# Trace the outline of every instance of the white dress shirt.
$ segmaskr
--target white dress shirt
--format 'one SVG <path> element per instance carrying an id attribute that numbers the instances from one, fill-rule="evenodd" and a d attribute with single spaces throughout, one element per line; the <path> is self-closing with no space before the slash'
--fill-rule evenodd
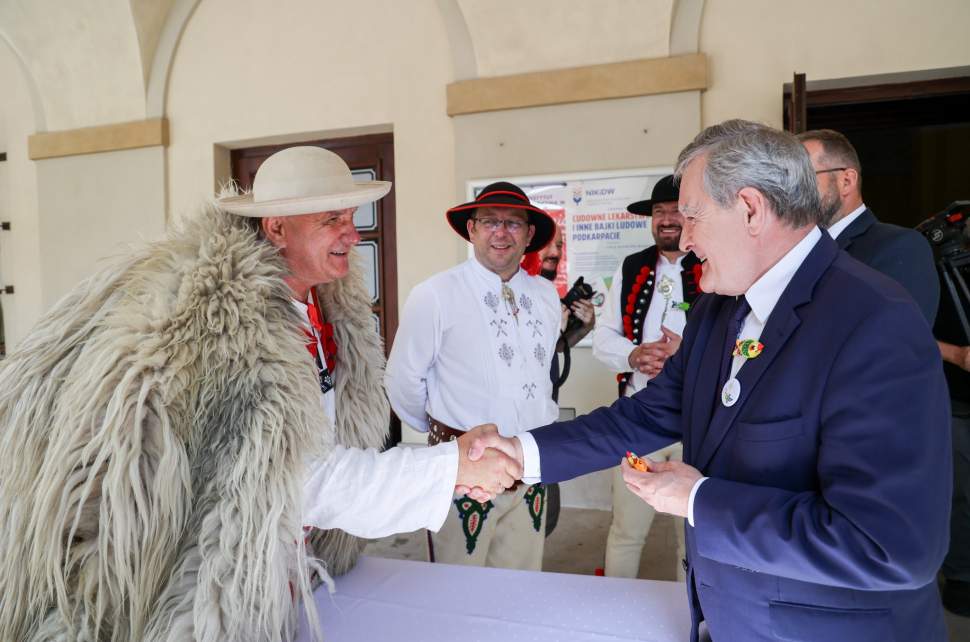
<path id="1" fill-rule="evenodd" d="M 307 478 L 304 483 L 303 524 L 323 529 L 340 529 L 359 537 L 374 538 L 425 528 L 438 531 L 448 514 L 458 471 L 457 443 L 447 443 L 431 448 L 393 448 L 382 453 L 374 449 L 349 448 L 337 445 L 325 460 L 307 463 Z M 329 420 L 335 425 L 337 414 L 335 387 L 321 396 L 321 403 Z M 305 330 L 312 333 L 305 303 L 293 301 L 305 322 Z M 319 354 L 323 356 L 323 348 L 317 336 Z M 334 378 L 341 376 L 339 368 L 335 367 Z"/>
<path id="2" fill-rule="evenodd" d="M 840 234 L 856 219 L 868 209 L 864 203 L 857 208 L 838 221 L 831 225 L 828 229 L 829 234 L 833 239 L 837 239 Z"/>
<path id="3" fill-rule="evenodd" d="M 496 423 L 501 434 L 508 436 L 556 421 L 559 409 L 552 400 L 550 369 L 562 317 L 558 295 L 551 281 L 519 271 L 504 286 L 500 277 L 472 258 L 458 266 L 435 275 L 413 288 L 406 302 L 386 370 L 385 383 L 392 407 L 403 420 L 420 431 L 428 430 L 428 416 L 456 429 L 466 430 L 483 423 Z M 504 293 L 510 289 L 514 304 Z"/>
<path id="4" fill-rule="evenodd" d="M 810 232 L 789 251 L 745 292 L 745 296 L 751 308 L 743 323 L 740 338 L 758 340 L 778 300 L 799 268 L 821 237 L 821 230 L 814 226 Z M 523 450 L 525 478 L 540 480 L 541 472 L 538 447 L 531 434 L 525 433 L 518 436 Z M 688 522 L 694 527 L 693 512 L 694 499 L 700 486 L 708 478 L 702 477 L 693 485 L 688 502 Z M 732 361 L 731 376 L 735 377 L 746 361 L 743 356 L 737 356 Z"/>
<path id="5" fill-rule="evenodd" d="M 672 263 L 661 253 L 658 260 L 654 282 L 654 289 L 641 331 L 642 343 L 657 341 L 662 337 L 661 324 L 681 336 L 686 323 L 686 313 L 674 305 L 684 302 L 682 271 L 683 254 Z M 615 273 L 601 313 L 597 321 L 593 336 L 593 355 L 615 373 L 630 372 L 629 356 L 637 345 L 627 338 L 623 330 L 622 263 Z M 638 371 L 634 371 L 625 390 L 625 396 L 630 396 L 646 386 L 651 377 Z M 669 299 L 659 292 L 660 283 L 666 278 L 671 282 L 672 290 Z"/>

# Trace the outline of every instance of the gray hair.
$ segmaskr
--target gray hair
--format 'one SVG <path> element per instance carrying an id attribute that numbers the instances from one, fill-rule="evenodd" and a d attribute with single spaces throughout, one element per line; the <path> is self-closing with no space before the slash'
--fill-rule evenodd
<path id="1" fill-rule="evenodd" d="M 679 154 L 675 174 L 679 181 L 688 164 L 704 155 L 707 161 L 703 177 L 705 192 L 722 207 L 734 206 L 740 189 L 751 187 L 761 192 L 777 217 L 794 229 L 821 222 L 821 206 L 813 168 L 808 155 L 802 144 L 791 134 L 760 124 L 735 118 L 706 128 Z"/>

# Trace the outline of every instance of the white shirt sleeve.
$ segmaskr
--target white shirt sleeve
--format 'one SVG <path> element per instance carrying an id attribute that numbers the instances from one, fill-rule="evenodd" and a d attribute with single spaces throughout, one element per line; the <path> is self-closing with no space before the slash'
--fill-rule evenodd
<path id="1" fill-rule="evenodd" d="M 613 277 L 603 308 L 597 320 L 593 335 L 593 356 L 615 373 L 630 372 L 629 355 L 636 347 L 633 342 L 626 338 L 623 330 L 622 315 L 622 262 Z"/>
<path id="2" fill-rule="evenodd" d="M 396 447 L 381 453 L 374 449 L 360 449 L 337 446 L 328 459 L 311 466 L 304 488 L 303 523 L 322 529 L 338 528 L 359 537 L 374 538 L 425 528 L 436 531 L 441 527 L 451 506 L 458 469 L 457 442 L 449 442 L 433 447 Z"/>
<path id="3" fill-rule="evenodd" d="M 522 448 L 523 456 L 523 474 L 522 481 L 527 484 L 533 484 L 541 482 L 540 458 L 538 448 L 534 438 L 531 433 L 526 431 L 518 434 L 515 438 L 519 439 Z"/>
<path id="4" fill-rule="evenodd" d="M 694 528 L 694 514 L 693 510 L 695 497 L 698 490 L 702 483 L 708 479 L 706 476 L 696 481 L 691 490 L 688 503 L 688 513 L 687 518 L 690 526 Z"/>
<path id="5" fill-rule="evenodd" d="M 400 418 L 419 431 L 427 432 L 428 373 L 435 361 L 441 336 L 441 326 L 438 301 L 432 289 L 421 284 L 413 289 L 406 302 L 385 371 L 384 383 L 391 405 Z"/>

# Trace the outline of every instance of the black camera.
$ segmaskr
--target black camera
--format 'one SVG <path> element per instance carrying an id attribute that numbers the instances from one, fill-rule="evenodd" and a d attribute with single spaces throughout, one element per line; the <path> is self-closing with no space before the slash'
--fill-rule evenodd
<path id="1" fill-rule="evenodd" d="M 585 283 L 581 275 L 562 299 L 561 302 L 570 312 L 565 332 L 568 333 L 582 325 L 582 321 L 577 318 L 571 308 L 572 304 L 580 300 L 591 300 L 595 293 L 591 285 Z"/>
<path id="2" fill-rule="evenodd" d="M 961 252 L 964 248 L 966 242 L 964 229 L 970 214 L 970 201 L 965 200 L 952 202 L 947 208 L 920 223 L 916 228 L 920 232 L 929 240 L 937 257 L 943 257 Z"/>
<path id="3" fill-rule="evenodd" d="M 970 278 L 970 250 L 967 246 L 966 232 L 970 210 L 970 200 L 954 201 L 944 210 L 921 222 L 916 228 L 929 240 L 934 252 L 942 284 L 941 297 L 948 297 L 952 303 L 956 318 L 966 340 L 970 340 L 970 288 L 967 283 Z M 947 306 L 941 305 L 941 313 Z"/>

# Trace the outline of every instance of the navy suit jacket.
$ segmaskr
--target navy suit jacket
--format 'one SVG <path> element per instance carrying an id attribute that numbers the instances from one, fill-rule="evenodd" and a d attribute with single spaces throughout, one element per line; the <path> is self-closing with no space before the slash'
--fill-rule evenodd
<path id="1" fill-rule="evenodd" d="M 707 294 L 697 299 L 680 348 L 646 389 L 575 420 L 535 429 L 543 481 L 556 482 L 617 464 L 627 449 L 646 454 L 682 438 L 685 460 L 708 477 L 697 492 L 693 506 L 695 527 L 687 527 L 688 589 L 695 635 L 699 619 L 706 619 L 714 640 L 850 640 L 854 642 L 898 640 L 939 641 L 947 637 L 935 577 L 947 549 L 951 477 L 948 401 L 939 352 L 919 309 L 900 285 L 839 251 L 834 241 L 824 232 L 776 304 L 761 335 L 764 351 L 740 369 L 741 398 L 730 408 L 721 405 L 719 376 L 734 298 Z"/>
<path id="2" fill-rule="evenodd" d="M 867 209 L 846 228 L 836 240 L 839 247 L 861 262 L 894 279 L 904 287 L 918 304 L 929 325 L 933 326 L 939 305 L 940 292 L 939 281 L 932 249 L 928 241 L 918 231 L 878 221 L 871 210 Z"/>

